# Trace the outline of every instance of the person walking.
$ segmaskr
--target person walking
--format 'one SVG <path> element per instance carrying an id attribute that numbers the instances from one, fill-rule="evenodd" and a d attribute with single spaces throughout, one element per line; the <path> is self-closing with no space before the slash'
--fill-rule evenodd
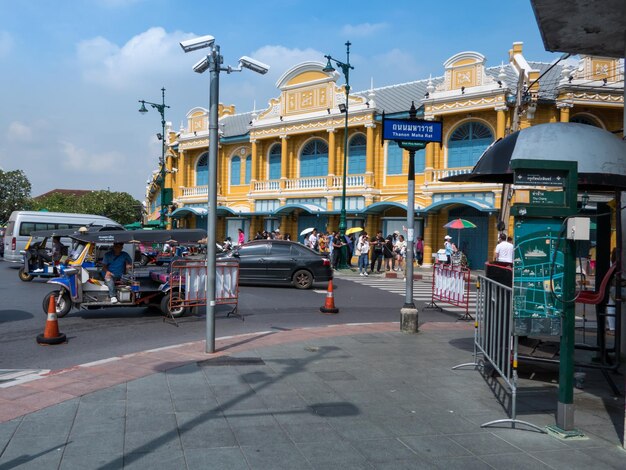
<path id="1" fill-rule="evenodd" d="M 245 236 L 244 232 L 240 227 L 238 230 L 238 245 L 240 246 L 244 244 L 245 242 Z"/>
<path id="2" fill-rule="evenodd" d="M 405 264 L 405 260 L 406 254 L 407 244 L 403 235 L 399 235 L 395 250 L 396 254 L 397 266 L 396 271 L 404 271 L 406 267 Z"/>
<path id="3" fill-rule="evenodd" d="M 378 263 L 377 268 L 377 272 L 380 273 L 383 259 L 383 247 L 386 241 L 382 234 L 382 231 L 378 231 L 376 236 L 371 242 L 372 253 L 371 262 L 370 272 L 373 273 L 377 261 Z"/>
<path id="4" fill-rule="evenodd" d="M 424 242 L 422 236 L 418 236 L 417 241 L 415 245 L 415 258 L 417 263 L 419 267 L 421 267 L 423 263 L 424 246 Z"/>
<path id="5" fill-rule="evenodd" d="M 359 255 L 358 265 L 359 269 L 359 276 L 368 276 L 367 270 L 368 268 L 368 264 L 370 245 L 368 237 L 367 232 L 363 232 L 358 241 L 356 245 L 356 250 Z"/>
<path id="6" fill-rule="evenodd" d="M 389 272 L 393 271 L 394 252 L 393 235 L 388 235 L 383 245 L 383 255 L 385 267 L 386 272 Z"/>

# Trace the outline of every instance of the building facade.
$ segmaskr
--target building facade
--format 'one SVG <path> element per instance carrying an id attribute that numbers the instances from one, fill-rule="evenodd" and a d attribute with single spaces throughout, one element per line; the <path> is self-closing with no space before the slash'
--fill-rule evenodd
<path id="1" fill-rule="evenodd" d="M 406 229 L 408 153 L 382 138 L 382 115 L 405 118 L 413 101 L 423 119 L 443 122 L 443 141 L 416 152 L 416 234 L 425 238 L 424 264 L 430 264 L 433 255 L 443 244 L 443 236 L 449 233 L 467 254 L 471 267 L 479 268 L 492 255 L 496 242 L 502 185 L 477 183 L 445 183 L 438 180 L 447 176 L 470 172 L 485 148 L 517 128 L 551 122 L 578 122 L 616 131 L 623 128 L 623 63 L 618 60 L 583 56 L 576 67 L 559 64 L 549 70 L 551 64 L 529 61 L 523 55 L 523 43 L 513 43 L 507 63 L 489 68 L 482 53 L 462 52 L 446 60 L 438 76 L 350 94 L 348 120 L 348 158 L 345 162 L 344 141 L 345 116 L 338 107 L 347 99 L 338 72 L 325 73 L 321 62 L 303 62 L 286 71 L 277 82 L 277 94 L 266 109 L 238 114 L 232 106 L 219 106 L 218 201 L 218 237 L 234 237 L 240 227 L 250 239 L 258 231 L 279 229 L 296 240 L 300 231 L 311 226 L 323 231 L 338 229 L 344 164 L 346 168 L 346 206 L 348 227 L 361 226 L 371 233 L 381 230 L 385 235 Z M 168 215 L 171 224 L 180 227 L 206 227 L 208 132 L 208 111 L 199 107 L 189 111 L 186 122 L 177 133 L 170 128 L 165 187 L 174 189 L 174 203 Z M 158 215 L 160 181 L 156 172 L 147 187 L 147 208 L 155 208 L 150 217 Z M 451 233 L 442 226 L 458 216 L 473 222 L 477 228 Z M 521 106 L 516 107 L 516 93 L 521 74 L 526 90 Z M 514 114 L 519 110 L 517 124 Z"/>

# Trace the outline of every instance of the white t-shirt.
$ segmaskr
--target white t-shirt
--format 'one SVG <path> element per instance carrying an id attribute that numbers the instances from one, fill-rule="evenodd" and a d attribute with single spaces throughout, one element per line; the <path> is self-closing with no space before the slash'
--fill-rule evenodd
<path id="1" fill-rule="evenodd" d="M 502 262 L 513 263 L 514 249 L 514 245 L 506 241 L 501 241 L 496 247 L 496 261 Z"/>

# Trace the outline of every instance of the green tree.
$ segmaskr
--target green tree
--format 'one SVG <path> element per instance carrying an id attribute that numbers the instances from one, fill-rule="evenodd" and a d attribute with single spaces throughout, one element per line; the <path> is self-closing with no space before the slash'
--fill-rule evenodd
<path id="1" fill-rule="evenodd" d="M 78 212 L 94 214 L 105 216 L 123 225 L 141 220 L 142 212 L 142 207 L 141 203 L 126 192 L 114 192 L 103 190 L 101 191 L 94 191 L 84 195 L 78 199 L 77 204 Z"/>
<path id="2" fill-rule="evenodd" d="M 21 170 L 15 170 L 6 172 L 0 169 L 0 222 L 7 221 L 11 213 L 16 210 L 25 210 L 30 208 L 30 199 L 31 185 L 25 173 Z"/>
<path id="3" fill-rule="evenodd" d="M 61 193 L 53 193 L 48 196 L 41 198 L 33 199 L 32 204 L 33 210 L 45 210 L 53 212 L 58 212 L 71 213 L 75 212 L 78 204 L 79 197 L 73 194 Z"/>

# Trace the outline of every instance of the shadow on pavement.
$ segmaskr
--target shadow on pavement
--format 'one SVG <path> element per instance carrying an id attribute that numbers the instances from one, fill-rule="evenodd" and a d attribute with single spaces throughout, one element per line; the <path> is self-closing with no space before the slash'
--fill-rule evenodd
<path id="1" fill-rule="evenodd" d="M 20 310 L 0 310 L 0 323 L 4 323 L 9 322 L 26 320 L 34 317 L 32 313 Z"/>

